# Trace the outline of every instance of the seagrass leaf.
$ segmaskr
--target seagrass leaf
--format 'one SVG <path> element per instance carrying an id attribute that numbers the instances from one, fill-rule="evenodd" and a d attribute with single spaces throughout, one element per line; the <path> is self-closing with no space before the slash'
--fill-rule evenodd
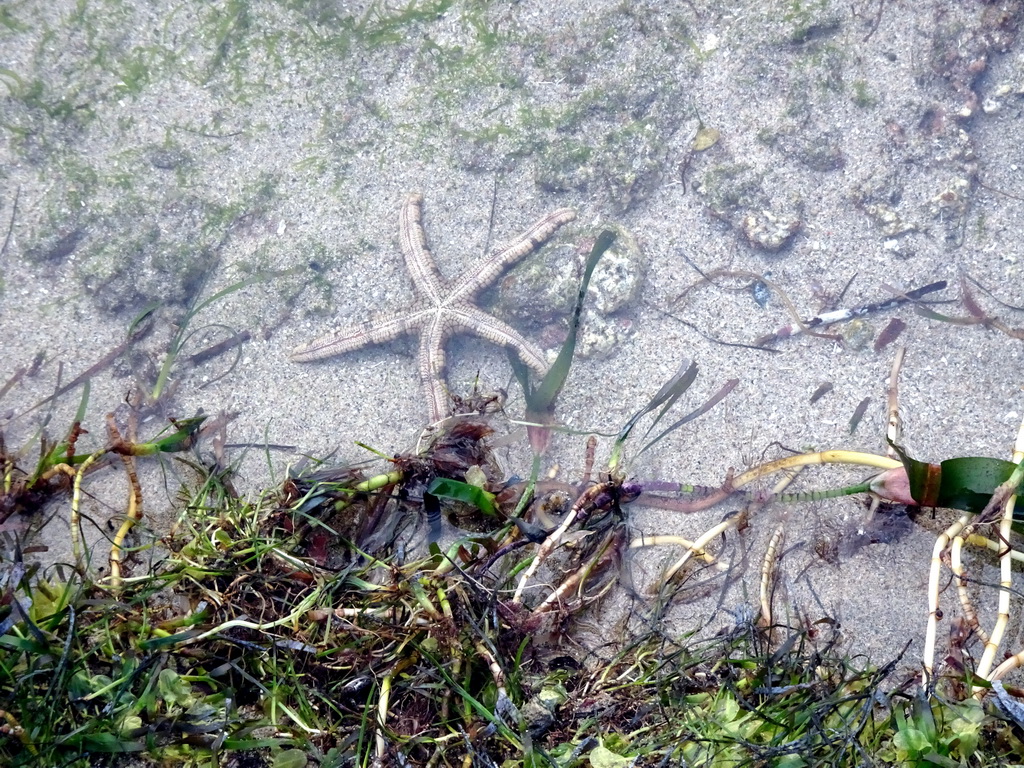
<path id="1" fill-rule="evenodd" d="M 946 460 L 938 464 L 930 464 L 913 459 L 900 447 L 890 442 L 904 464 L 909 481 L 911 495 L 920 506 L 952 508 L 973 513 L 981 512 L 991 499 L 998 487 L 1010 479 L 1017 465 L 1010 461 L 987 457 L 960 457 Z"/>
<path id="2" fill-rule="evenodd" d="M 497 509 L 494 502 L 494 495 L 479 487 L 460 481 L 448 478 L 435 478 L 428 487 L 427 492 L 437 497 L 471 504 L 488 516 L 497 516 Z"/>

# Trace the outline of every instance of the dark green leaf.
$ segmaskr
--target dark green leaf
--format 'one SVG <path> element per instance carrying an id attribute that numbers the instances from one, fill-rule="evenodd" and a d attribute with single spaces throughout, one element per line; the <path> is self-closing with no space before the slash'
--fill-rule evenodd
<path id="1" fill-rule="evenodd" d="M 86 379 L 83 383 L 83 388 L 82 397 L 76 415 L 75 419 L 77 423 L 81 423 L 84 421 L 86 412 L 91 390 L 91 383 L 90 379 Z"/>
<path id="2" fill-rule="evenodd" d="M 730 379 L 710 398 L 703 404 L 693 411 L 678 420 L 664 430 L 654 439 L 643 448 L 645 450 L 679 427 L 701 416 L 715 406 L 731 392 L 739 384 L 739 379 Z"/>
<path id="3" fill-rule="evenodd" d="M 962 764 L 946 756 L 944 756 L 934 751 L 931 751 L 922 755 L 922 759 L 928 763 L 943 767 L 944 768 L 961 768 Z"/>
<path id="4" fill-rule="evenodd" d="M 202 633 L 202 630 L 194 629 L 167 636 L 153 638 L 143 641 L 138 644 L 140 650 L 152 652 L 181 644 Z"/>
<path id="5" fill-rule="evenodd" d="M 172 434 L 155 442 L 155 449 L 160 452 L 179 452 L 187 450 L 192 446 L 194 436 L 208 416 L 198 416 L 192 418 L 176 420 L 174 424 L 176 431 Z"/>
<path id="6" fill-rule="evenodd" d="M 958 325 L 975 325 L 979 321 L 969 318 L 958 318 L 945 315 L 935 311 L 927 307 L 917 304 L 914 309 L 916 313 L 925 318 L 947 323 Z"/>
<path id="7" fill-rule="evenodd" d="M 223 743 L 222 747 L 226 750 L 252 750 L 277 747 L 293 743 L 292 739 L 284 738 L 245 739 L 237 738 L 227 738 Z"/>
<path id="8" fill-rule="evenodd" d="M 140 752 L 146 749 L 144 742 L 126 740 L 112 733 L 97 733 L 82 735 L 80 742 L 82 751 L 112 753 Z"/>
<path id="9" fill-rule="evenodd" d="M 999 486 L 1009 480 L 1017 465 L 1007 460 L 985 457 L 962 457 L 946 460 L 937 465 L 918 461 L 908 456 L 900 446 L 890 443 L 899 456 L 907 472 L 912 497 L 922 506 L 951 508 L 974 513 L 982 512 Z"/>
<path id="10" fill-rule="evenodd" d="M 515 360 L 513 367 L 517 377 L 523 387 L 529 411 L 536 413 L 544 413 L 550 410 L 569 373 L 577 339 L 580 319 L 588 286 L 594 270 L 601 257 L 614 242 L 616 234 L 609 230 L 604 230 L 597 239 L 588 258 L 572 315 L 569 324 L 569 333 L 555 361 L 536 389 L 530 389 L 525 368 Z"/>
<path id="11" fill-rule="evenodd" d="M 966 457 L 946 460 L 941 463 L 941 482 L 938 506 L 949 507 L 971 512 L 980 512 L 987 504 L 998 487 L 1009 479 L 1016 467 L 1013 462 L 994 458 L 980 457 Z"/>
<path id="12" fill-rule="evenodd" d="M 641 409 L 632 416 L 620 432 L 618 440 L 625 440 L 635 425 L 642 417 L 660 407 L 661 410 L 648 429 L 647 434 L 649 434 L 669 409 L 673 406 L 680 396 L 686 392 L 695 380 L 698 373 L 698 366 L 688 359 L 684 359 L 677 371 L 661 388 L 651 400 Z"/>
<path id="13" fill-rule="evenodd" d="M 632 415 L 620 431 L 613 445 L 612 453 L 609 462 L 609 468 L 614 469 L 618 466 L 625 442 L 640 419 L 655 410 L 664 405 L 655 420 L 648 428 L 646 436 L 677 400 L 692 384 L 697 375 L 698 369 L 697 365 L 688 359 L 684 359 L 675 373 L 659 390 L 646 405 Z M 660 436 L 644 447 L 648 447 L 661 438 Z"/>
<path id="14" fill-rule="evenodd" d="M 162 301 L 157 300 L 151 302 L 145 306 L 135 318 L 131 322 L 128 328 L 127 335 L 130 338 L 148 318 L 149 318 L 163 305 Z"/>
<path id="15" fill-rule="evenodd" d="M 17 651 L 39 656 L 43 655 L 49 650 L 47 646 L 31 638 L 21 638 L 10 635 L 4 635 L 0 637 L 0 648 L 9 648 Z"/>

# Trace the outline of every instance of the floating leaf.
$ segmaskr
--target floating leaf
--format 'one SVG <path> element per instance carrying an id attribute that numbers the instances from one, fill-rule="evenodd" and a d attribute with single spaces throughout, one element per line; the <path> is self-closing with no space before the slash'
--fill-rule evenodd
<path id="1" fill-rule="evenodd" d="M 160 696 L 168 707 L 177 706 L 185 709 L 193 703 L 194 699 L 191 688 L 175 671 L 166 668 L 160 671 L 157 680 L 157 689 Z"/>
<path id="2" fill-rule="evenodd" d="M 709 149 L 719 141 L 720 137 L 720 133 L 716 128 L 701 127 L 697 132 L 692 145 L 693 150 L 700 152 Z"/>
<path id="3" fill-rule="evenodd" d="M 589 757 L 590 763 L 593 768 L 622 768 L 633 765 L 636 759 L 619 755 L 603 746 L 597 746 L 590 752 Z"/>
<path id="4" fill-rule="evenodd" d="M 273 768 L 305 768 L 308 761 L 308 757 L 305 751 L 300 749 L 288 749 L 280 752 L 275 755 L 273 762 Z"/>
<path id="5" fill-rule="evenodd" d="M 143 722 L 141 717 L 137 715 L 126 715 L 120 723 L 118 727 L 119 734 L 123 737 L 130 737 L 136 731 L 143 727 Z"/>

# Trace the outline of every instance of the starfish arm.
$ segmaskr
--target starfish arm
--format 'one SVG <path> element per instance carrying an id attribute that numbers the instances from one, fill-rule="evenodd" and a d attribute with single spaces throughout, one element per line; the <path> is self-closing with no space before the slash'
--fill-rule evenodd
<path id="1" fill-rule="evenodd" d="M 422 224 L 422 194 L 413 194 L 408 197 L 401 210 L 400 219 L 400 245 L 415 289 L 436 305 L 441 302 L 445 292 L 437 267 L 427 246 L 425 233 Z"/>
<path id="2" fill-rule="evenodd" d="M 451 309 L 452 322 L 461 328 L 491 342 L 514 350 L 525 365 L 540 374 L 546 373 L 549 367 L 542 350 L 509 325 L 469 304 L 459 304 Z"/>
<path id="3" fill-rule="evenodd" d="M 576 218 L 576 213 L 573 209 L 564 208 L 553 211 L 540 219 L 518 237 L 502 246 L 480 263 L 464 270 L 450 285 L 448 295 L 451 300 L 456 301 L 467 299 L 491 284 L 508 268 L 539 248 L 563 226 Z"/>
<path id="4" fill-rule="evenodd" d="M 418 358 L 420 379 L 427 401 L 431 424 L 446 418 L 450 411 L 445 372 L 446 359 L 444 345 L 453 327 L 439 314 L 435 314 L 432 320 L 421 329 Z"/>
<path id="5" fill-rule="evenodd" d="M 466 270 L 450 284 L 443 280 L 428 249 L 422 223 L 422 196 L 414 194 L 409 196 L 402 208 L 400 218 L 400 244 L 415 288 L 423 297 L 404 311 L 378 316 L 365 322 L 348 326 L 294 349 L 290 359 L 297 362 L 314 361 L 392 340 L 407 333 L 419 333 L 418 369 L 432 421 L 439 421 L 449 413 L 449 399 L 445 376 L 445 341 L 455 331 L 465 331 L 514 350 L 526 365 L 543 375 L 548 367 L 542 351 L 513 328 L 477 308 L 472 302 L 473 295 L 494 282 L 504 270 L 538 248 L 577 215 L 570 209 L 559 209 L 539 220 L 523 234 L 499 248 L 481 263 Z"/>
<path id="6" fill-rule="evenodd" d="M 335 356 L 371 345 L 387 342 L 418 329 L 426 322 L 428 312 L 420 310 L 378 316 L 365 322 L 348 326 L 327 334 L 294 349 L 290 356 L 291 360 L 297 362 L 308 362 Z"/>

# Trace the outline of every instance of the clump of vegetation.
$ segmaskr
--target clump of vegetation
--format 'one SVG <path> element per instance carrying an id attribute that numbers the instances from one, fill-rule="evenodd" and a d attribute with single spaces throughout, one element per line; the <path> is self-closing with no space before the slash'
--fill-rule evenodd
<path id="1" fill-rule="evenodd" d="M 3 561 L 0 631 L 0 752 L 9 765 L 96 765 L 135 756 L 153 764 L 214 765 L 233 753 L 272 766 L 421 765 L 722 765 L 998 764 L 1024 756 L 1010 696 L 999 682 L 970 678 L 966 667 L 941 672 L 942 698 L 911 693 L 913 680 L 892 680 L 898 658 L 879 668 L 846 656 L 832 620 L 775 622 L 769 595 L 778 539 L 774 538 L 764 566 L 761 613 L 739 613 L 732 628 L 709 639 L 669 637 L 661 619 L 679 595 L 687 561 L 716 562 L 707 545 L 735 524 L 735 516 L 691 543 L 675 535 L 631 542 L 622 509 L 645 492 L 649 503 L 703 506 L 743 493 L 755 504 L 857 492 L 956 507 L 986 515 L 1021 483 L 1017 464 L 965 458 L 937 465 L 841 451 L 800 454 L 757 467 L 715 489 L 682 488 L 698 495 L 690 501 L 660 497 L 625 475 L 623 456 L 638 425 L 648 420 L 646 448 L 706 412 L 736 384 L 730 381 L 707 403 L 658 431 L 659 425 L 696 379 L 697 366 L 686 363 L 618 433 L 607 472 L 594 478 L 591 458 L 579 483 L 537 480 L 505 481 L 490 450 L 492 400 L 467 401 L 414 452 L 386 459 L 385 471 L 312 462 L 291 471 L 282 485 L 247 501 L 234 492 L 228 471 L 195 453 L 203 418 L 175 421 L 166 436 L 139 442 L 107 418 L 107 442 L 88 454 L 80 451 L 88 390 L 66 441 L 44 449 L 33 471 L 21 471 L 17 456 L 4 451 L 3 517 L 35 514 L 48 502 L 69 504 L 75 563 L 43 567 L 26 563 L 17 541 Z M 650 600 L 634 607 L 634 621 L 622 623 L 608 660 L 580 659 L 568 651 L 582 621 L 614 586 L 627 549 L 661 544 L 685 547 L 686 556 L 666 571 Z M 144 500 L 134 462 L 178 454 L 201 478 L 183 497 L 179 523 L 159 542 L 166 556 L 147 567 L 126 544 Z M 108 576 L 98 575 L 76 532 L 82 483 L 103 461 L 120 459 L 131 486 L 124 523 L 111 540 Z M 744 490 L 757 479 L 797 467 L 832 462 L 867 464 L 883 470 L 873 481 L 834 491 L 791 495 Z M 526 382 L 538 457 L 554 425 L 553 404 L 568 372 L 575 333 L 571 333 L 559 361 L 535 389 Z M 995 686 L 1011 720 L 969 695 Z M 611 237 L 600 237 L 588 265 L 588 277 Z M 177 340 L 164 372 L 182 350 Z"/>
<path id="2" fill-rule="evenodd" d="M 21 541 L 8 540 L 0 580 L 0 752 L 7 765 L 123 765 L 129 757 L 156 765 L 219 765 L 232 756 L 276 768 L 309 765 L 666 765 L 997 765 L 1024 757 L 1019 706 L 1000 680 L 1018 657 L 991 669 L 1010 610 L 1004 606 L 977 667 L 956 641 L 943 665 L 935 666 L 935 621 L 930 623 L 923 684 L 896 677 L 901 655 L 880 667 L 848 656 L 830 617 L 775 619 L 771 595 L 785 529 L 774 532 L 762 569 L 760 611 L 740 611 L 724 632 L 674 637 L 665 632 L 664 617 L 698 575 L 689 565 L 720 566 L 710 546 L 770 501 L 793 503 L 858 492 L 906 504 L 954 507 L 969 513 L 940 537 L 961 587 L 963 543 L 994 546 L 1006 564 L 1018 552 L 978 536 L 977 527 L 1002 518 L 1001 542 L 1010 541 L 1014 492 L 1022 482 L 1023 437 L 1012 462 L 966 457 L 929 465 L 906 456 L 889 434 L 896 457 L 838 450 L 797 454 L 762 464 L 711 489 L 627 479 L 627 452 L 642 431 L 641 453 L 714 407 L 738 382 L 731 379 L 705 404 L 663 426 L 698 374 L 689 361 L 618 431 L 605 472 L 594 473 L 593 440 L 579 481 L 540 480 L 540 459 L 557 424 L 553 407 L 571 366 L 587 284 L 613 234 L 598 237 L 586 268 L 565 344 L 547 376 L 534 387 L 520 369 L 535 460 L 527 480 L 505 480 L 489 444 L 495 402 L 487 397 L 456 401 L 458 413 L 426 433 L 415 451 L 384 459 L 384 468 L 306 461 L 280 484 L 248 500 L 235 493 L 224 457 L 203 458 L 204 417 L 175 420 L 162 433 L 141 441 L 136 434 L 143 409 L 170 400 L 169 375 L 182 358 L 192 320 L 207 305 L 260 279 L 234 284 L 188 309 L 153 385 L 133 399 L 126 424 L 106 416 L 106 440 L 85 451 L 89 384 L 65 440 L 42 444 L 34 468 L 0 442 L 0 521 L 37 516 L 50 505 L 68 506 L 73 562 L 43 566 L 26 561 Z M 627 551 L 648 546 L 682 547 L 685 555 L 666 569 L 591 658 L 573 654 L 587 620 L 616 585 Z M 179 521 L 159 542 L 144 546 L 132 537 L 146 495 L 135 463 L 168 459 L 185 463 L 198 480 L 182 491 Z M 80 532 L 80 499 L 97 471 L 120 463 L 130 487 L 122 522 L 109 536 L 108 571 L 102 575 Z M 623 508 L 642 496 L 647 504 L 693 511 L 733 498 L 745 507 L 692 541 L 677 535 L 631 538 Z M 788 493 L 793 470 L 825 462 L 866 465 L 879 472 L 864 483 L 823 491 Z M 899 354 L 890 390 L 891 425 L 895 418 Z M 965 615 L 977 618 L 964 589 L 960 590 Z M 768 491 L 759 482 L 781 473 L 784 478 Z M 989 689 L 999 707 L 982 705 Z M 930 616 L 940 613 L 935 587 Z M 163 556 L 140 556 L 155 545 Z"/>
<path id="3" fill-rule="evenodd" d="M 124 578 L 100 578 L 83 565 L 26 565 L 16 547 L 4 564 L 0 649 L 0 703 L 5 721 L 0 753 L 9 765 L 96 765 L 132 755 L 151 764 L 214 765 L 231 754 L 248 755 L 252 765 L 582 765 L 730 765 L 995 764 L 1024 757 L 1016 726 L 975 699 L 923 698 L 892 679 L 897 659 L 879 668 L 846 656 L 828 619 L 765 627 L 751 615 L 738 615 L 733 628 L 710 639 L 668 637 L 659 623 L 674 594 L 667 588 L 636 612 L 642 620 L 625 629 L 610 660 L 579 660 L 564 641 L 615 582 L 628 535 L 621 509 L 640 489 L 612 475 L 595 482 L 539 484 L 535 499 L 523 501 L 525 483 L 503 481 L 490 454 L 488 416 L 478 413 L 453 417 L 423 450 L 387 460 L 385 471 L 310 463 L 252 501 L 237 497 L 225 472 L 203 466 L 197 454 L 186 460 L 203 475 L 184 500 L 178 525 L 161 542 L 168 555 L 148 570 L 126 557 Z M 513 595 L 514 586 L 540 558 L 554 518 L 575 516 L 572 551 L 552 550 L 543 565 L 552 588 Z M 162 441 L 132 446 L 135 457 L 190 446 L 197 425 L 189 424 Z M 8 479 L 3 499 L 30 483 L 4 456 Z M 661 394 L 660 406 L 679 396 L 689 368 Z M 434 535 L 441 515 L 454 525 L 443 546 Z M 86 465 L 64 451 L 77 477 Z"/>

